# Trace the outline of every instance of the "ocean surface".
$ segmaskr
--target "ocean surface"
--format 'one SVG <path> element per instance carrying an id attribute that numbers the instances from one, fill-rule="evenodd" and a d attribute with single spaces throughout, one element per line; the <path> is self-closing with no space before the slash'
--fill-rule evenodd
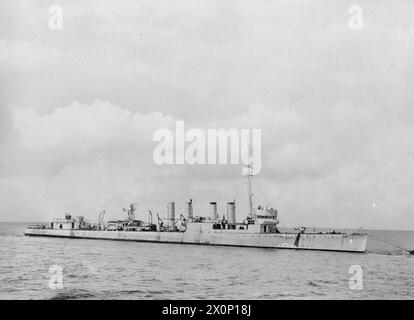
<path id="1" fill-rule="evenodd" d="M 24 237 L 25 223 L 1 223 L 0 229 L 0 299 L 414 299 L 414 256 L 372 237 L 368 239 L 367 254 L 329 252 L 185 245 L 94 240 Z M 414 250 L 414 231 L 381 231 L 375 230 L 368 233 L 386 240 L 403 248 Z M 362 270 L 362 277 L 358 277 L 358 286 L 352 281 L 356 269 Z M 61 271 L 62 277 L 57 281 L 52 281 Z"/>

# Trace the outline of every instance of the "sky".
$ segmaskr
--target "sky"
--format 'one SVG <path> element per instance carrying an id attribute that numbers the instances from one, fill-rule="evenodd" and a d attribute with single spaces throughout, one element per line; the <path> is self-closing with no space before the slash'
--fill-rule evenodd
<path id="1" fill-rule="evenodd" d="M 414 2 L 407 0 L 387 1 L 243 0 L 59 1 L 32 1 L 0 0 L 0 221 L 47 221 L 68 212 L 96 222 L 100 211 L 106 209 L 108 218 L 121 219 L 125 214 L 121 210 L 131 202 L 137 203 L 139 217 L 147 220 L 146 209 L 164 215 L 168 201 L 175 201 L 179 213 L 188 199 L 193 199 L 195 215 L 208 214 L 208 201 L 217 201 L 219 214 L 225 213 L 225 203 L 236 198 L 237 219 L 241 221 L 247 212 L 246 187 L 242 182 L 241 165 L 157 165 L 153 159 L 153 133 L 162 127 L 174 130 L 176 121 L 184 121 L 186 128 L 262 129 L 262 165 L 260 173 L 254 177 L 254 204 L 269 203 L 278 210 L 282 226 L 307 226 L 414 230 L 413 198 L 414 188 Z M 51 30 L 49 7 L 59 5 L 63 11 L 62 29 Z M 352 28 L 350 7 L 356 4 L 362 9 L 362 28 Z"/>

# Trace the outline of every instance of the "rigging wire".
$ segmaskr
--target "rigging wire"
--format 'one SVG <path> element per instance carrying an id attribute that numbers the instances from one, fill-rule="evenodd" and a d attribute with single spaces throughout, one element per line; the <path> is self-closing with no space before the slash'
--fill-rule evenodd
<path id="1" fill-rule="evenodd" d="M 236 192 L 233 198 L 236 199 L 238 194 L 239 194 L 239 192 L 241 188 L 240 188 L 243 184 L 244 180 L 243 182 L 243 178 L 242 178 L 237 186 Z"/>
<path id="2" fill-rule="evenodd" d="M 383 239 L 377 236 L 370 234 L 367 235 L 374 238 L 376 238 L 378 240 L 382 241 L 392 246 L 405 251 L 409 252 L 410 254 L 414 254 L 414 250 L 410 250 L 396 245 L 392 243 L 388 240 Z"/>
<path id="3" fill-rule="evenodd" d="M 257 189 L 264 199 L 266 203 L 266 204 L 270 204 L 270 202 L 269 202 L 267 197 L 266 196 L 257 182 L 256 179 L 252 179 L 253 183 L 256 185 Z"/>

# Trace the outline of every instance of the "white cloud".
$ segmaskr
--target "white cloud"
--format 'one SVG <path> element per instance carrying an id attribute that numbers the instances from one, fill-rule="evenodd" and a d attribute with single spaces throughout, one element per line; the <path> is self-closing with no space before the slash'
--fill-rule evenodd
<path id="1" fill-rule="evenodd" d="M 6 210 L 23 212 L 35 204 L 36 217 L 50 217 L 60 210 L 72 210 L 94 218 L 90 213 L 108 207 L 116 217 L 116 207 L 137 198 L 144 207 L 155 207 L 163 211 L 162 201 L 175 200 L 183 202 L 188 196 L 197 199 L 201 208 L 213 198 L 223 203 L 234 196 L 234 187 L 238 184 L 240 167 L 222 166 L 157 166 L 152 162 L 153 132 L 160 128 L 174 129 L 176 118 L 158 113 L 140 114 L 100 100 L 87 105 L 75 102 L 45 115 L 30 109 L 15 108 L 13 112 L 14 143 L 8 145 L 2 163 L 0 186 L 3 195 L 0 204 Z M 232 119 L 201 124 L 196 122 L 186 123 L 186 128 L 261 128 L 263 132 L 263 167 L 258 180 L 268 198 L 279 207 L 286 223 L 295 224 L 299 223 L 348 226 L 373 225 L 377 222 L 398 226 L 400 220 L 411 221 L 409 209 L 414 176 L 409 174 L 414 166 L 414 151 L 410 138 L 414 136 L 412 127 L 373 125 L 379 119 L 374 109 L 360 110 L 349 105 L 332 108 L 325 121 L 317 122 L 288 109 L 273 110 L 260 103 L 248 108 L 248 112 Z M 386 215 L 391 210 L 399 211 L 399 220 L 395 221 L 396 215 Z M 244 198 L 239 193 L 241 215 Z M 376 211 L 371 210 L 373 201 L 377 204 Z M 262 200 L 258 191 L 256 201 Z M 312 215 L 303 214 L 310 211 Z"/>
<path id="2" fill-rule="evenodd" d="M 15 158 L 7 169 L 3 170 L 2 174 L 7 175 L 21 171 L 28 175 L 35 175 L 41 173 L 55 173 L 68 165 L 73 165 L 85 163 L 93 163 L 100 160 L 129 157 L 137 158 L 137 153 L 152 154 L 151 144 L 153 131 L 160 127 L 168 127 L 172 125 L 173 118 L 156 112 L 147 114 L 133 113 L 129 110 L 120 108 L 109 103 L 98 100 L 89 105 L 85 105 L 78 102 L 74 102 L 65 107 L 57 108 L 48 114 L 39 114 L 33 109 L 14 108 L 11 128 L 15 139 L 8 146 L 6 160 Z"/>

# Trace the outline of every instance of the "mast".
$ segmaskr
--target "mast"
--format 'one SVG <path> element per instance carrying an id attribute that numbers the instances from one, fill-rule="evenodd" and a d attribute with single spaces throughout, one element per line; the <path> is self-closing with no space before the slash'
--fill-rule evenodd
<path id="1" fill-rule="evenodd" d="M 252 142 L 249 138 L 250 141 L 248 142 L 247 149 L 247 153 L 249 161 L 249 164 L 246 166 L 248 170 L 247 177 L 248 181 L 248 191 L 249 209 L 249 213 L 250 219 L 253 219 L 253 203 L 252 182 L 251 182 L 253 174 L 253 161 L 251 156 L 250 156 L 252 149 Z"/>
<path id="2" fill-rule="evenodd" d="M 130 209 L 128 210 L 124 208 L 123 209 L 124 212 L 127 212 L 128 216 L 128 220 L 131 221 L 135 220 L 135 210 L 136 212 L 135 204 L 133 203 L 130 204 Z"/>
<path id="3" fill-rule="evenodd" d="M 253 219 L 253 202 L 252 198 L 253 196 L 252 189 L 252 185 L 251 181 L 252 177 L 252 165 L 251 163 L 247 166 L 248 170 L 248 188 L 249 206 L 249 210 L 250 218 Z"/>

